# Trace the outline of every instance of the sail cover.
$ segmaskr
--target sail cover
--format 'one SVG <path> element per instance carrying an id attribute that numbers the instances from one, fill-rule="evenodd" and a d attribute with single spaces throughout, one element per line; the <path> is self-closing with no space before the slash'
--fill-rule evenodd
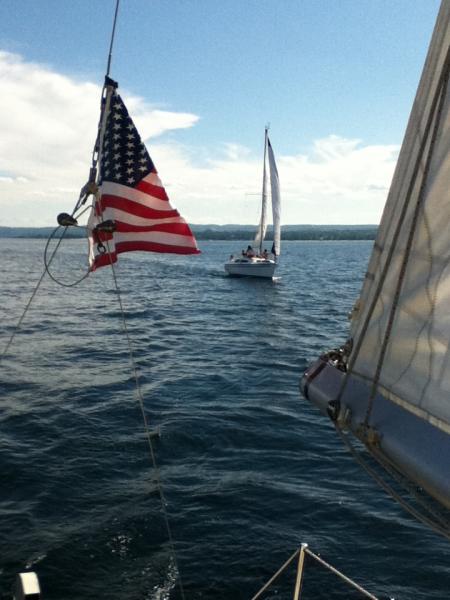
<path id="1" fill-rule="evenodd" d="M 281 223 L 280 189 L 279 184 L 279 177 L 272 147 L 268 137 L 268 153 L 271 189 L 272 210 L 273 220 L 273 234 L 274 238 L 273 243 L 273 251 L 276 256 L 280 256 L 280 245 Z"/>
<path id="2" fill-rule="evenodd" d="M 164 253 L 193 254 L 199 253 L 195 239 L 188 225 L 178 212 L 170 203 L 153 162 L 117 90 L 117 84 L 108 78 L 105 102 L 104 128 L 101 132 L 99 153 L 100 167 L 99 187 L 95 202 L 90 215 L 88 225 L 90 232 L 90 270 L 116 262 L 118 253 L 139 250 Z M 96 226 L 106 221 L 113 221 L 114 231 L 99 230 Z"/>
<path id="3" fill-rule="evenodd" d="M 450 119 L 450 95 L 448 79 L 450 56 L 450 2 L 443 2 L 439 14 L 392 183 L 361 294 L 352 322 L 353 354 L 350 358 L 353 375 L 372 383 L 384 396 L 445 432 L 450 433 Z"/>

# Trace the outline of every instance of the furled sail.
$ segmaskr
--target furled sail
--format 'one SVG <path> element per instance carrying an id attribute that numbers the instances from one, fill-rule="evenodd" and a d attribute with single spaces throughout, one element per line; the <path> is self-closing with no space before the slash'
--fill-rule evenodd
<path id="1" fill-rule="evenodd" d="M 268 137 L 268 153 L 271 189 L 272 212 L 273 218 L 273 251 L 276 257 L 280 255 L 281 220 L 280 188 L 278 172 L 272 147 Z"/>
<path id="2" fill-rule="evenodd" d="M 353 374 L 375 383 L 378 390 L 391 400 L 450 434 L 450 239 L 448 225 L 450 218 L 450 106 L 449 74 L 450 54 L 450 2 L 444 2 L 441 8 L 382 219 L 352 328 L 353 343 L 360 344 L 352 366 Z"/>

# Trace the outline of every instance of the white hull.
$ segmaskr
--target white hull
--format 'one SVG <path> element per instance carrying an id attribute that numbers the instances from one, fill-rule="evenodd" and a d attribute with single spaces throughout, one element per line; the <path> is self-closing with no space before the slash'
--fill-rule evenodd
<path id="1" fill-rule="evenodd" d="M 273 278 L 277 263 L 272 260 L 251 259 L 245 258 L 240 258 L 231 260 L 225 264 L 225 270 L 229 275 L 234 276 L 268 278 Z"/>

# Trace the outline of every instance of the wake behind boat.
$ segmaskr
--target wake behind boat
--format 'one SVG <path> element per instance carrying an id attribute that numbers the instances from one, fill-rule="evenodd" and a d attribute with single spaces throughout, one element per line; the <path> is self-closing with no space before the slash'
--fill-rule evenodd
<path id="1" fill-rule="evenodd" d="M 234 276 L 246 276 L 264 278 L 273 278 L 275 270 L 278 265 L 278 258 L 280 254 L 281 222 L 279 178 L 273 151 L 268 135 L 268 126 L 265 131 L 262 196 L 260 221 L 254 243 L 256 250 L 250 245 L 238 256 L 232 255 L 224 267 L 228 274 Z M 273 223 L 273 244 L 270 252 L 263 248 L 267 228 L 268 184 L 268 170 L 270 178 L 271 196 Z M 267 161 L 269 166 L 267 171 Z"/>

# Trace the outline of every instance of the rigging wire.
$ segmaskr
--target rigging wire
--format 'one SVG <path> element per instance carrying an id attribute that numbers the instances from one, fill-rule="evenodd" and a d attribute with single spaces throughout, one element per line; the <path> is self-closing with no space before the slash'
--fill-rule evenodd
<path id="1" fill-rule="evenodd" d="M 28 301 L 25 306 L 23 311 L 18 321 L 15 326 L 11 335 L 0 357 L 0 364 L 8 352 L 8 351 L 18 332 L 29 309 L 38 291 L 47 272 L 47 265 L 43 271 Z M 59 239 L 57 244 L 47 264 L 50 265 L 64 237 L 67 228 L 65 228 L 62 235 Z"/>
<path id="2" fill-rule="evenodd" d="M 58 226 L 50 235 L 47 241 L 44 251 L 44 269 L 28 301 L 25 306 L 23 311 L 15 326 L 11 335 L 7 342 L 3 351 L 0 357 L 0 364 L 8 352 L 11 345 L 21 327 L 27 313 L 44 279 L 47 273 L 53 281 L 65 287 L 72 287 L 72 285 L 65 284 L 55 278 L 50 271 L 50 266 L 57 253 L 62 242 L 65 237 L 68 227 L 64 225 L 63 231 L 49 259 L 47 256 L 49 245 L 51 240 L 55 236 L 57 231 L 62 227 Z M 69 217 L 74 217 L 81 205 L 84 192 L 84 188 L 83 188 L 72 212 Z M 78 281 L 73 284 L 74 285 L 78 284 L 90 274 L 90 269 L 79 281 Z M 76 215 L 79 217 L 89 208 L 87 208 Z"/>

